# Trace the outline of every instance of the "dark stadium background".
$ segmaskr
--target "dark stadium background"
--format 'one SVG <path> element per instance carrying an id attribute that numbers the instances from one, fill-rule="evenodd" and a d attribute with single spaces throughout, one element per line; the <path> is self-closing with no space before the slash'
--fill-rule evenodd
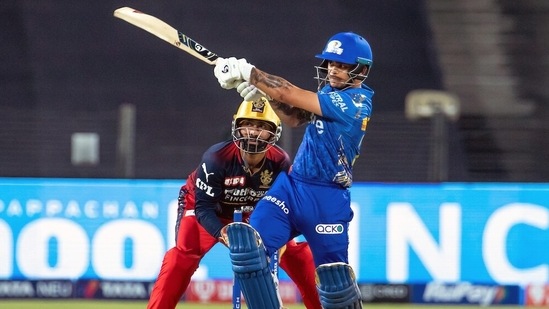
<path id="1" fill-rule="evenodd" d="M 236 92 L 221 89 L 214 77 L 212 68 L 145 32 L 113 17 L 112 13 L 117 7 L 130 6 L 163 19 L 221 56 L 243 57 L 266 71 L 279 75 L 304 88 L 316 89 L 314 65 L 319 63 L 314 57 L 333 33 L 353 30 L 368 39 L 373 49 L 374 65 L 367 83 L 375 90 L 373 115 L 355 170 L 355 181 L 404 182 L 453 181 L 547 181 L 549 177 L 549 141 L 548 66 L 549 6 L 546 1 L 406 0 L 276 1 L 162 1 L 2 0 L 0 6 L 0 177 L 184 178 L 193 169 L 208 146 L 229 136 L 231 117 L 241 99 Z M 433 126 L 429 119 L 413 121 L 407 119 L 404 112 L 406 94 L 415 89 L 445 90 L 457 95 L 461 102 L 462 115 L 457 122 L 446 121 L 444 129 L 448 154 L 443 176 L 434 177 L 428 172 L 433 166 Z M 71 135 L 77 132 L 94 132 L 100 136 L 99 163 L 94 166 L 71 164 Z M 127 103 L 136 108 L 135 155 L 123 162 L 117 143 L 120 106 Z M 285 129 L 281 143 L 291 154 L 295 153 L 303 131 Z"/>

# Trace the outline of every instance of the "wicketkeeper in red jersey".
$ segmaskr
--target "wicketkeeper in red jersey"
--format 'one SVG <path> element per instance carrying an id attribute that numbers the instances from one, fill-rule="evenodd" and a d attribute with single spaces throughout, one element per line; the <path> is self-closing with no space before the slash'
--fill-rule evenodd
<path id="1" fill-rule="evenodd" d="M 199 165 L 189 176 L 179 195 L 178 219 L 176 225 L 176 245 L 166 252 L 160 271 L 148 304 L 148 308 L 174 308 L 186 290 L 194 273 L 205 254 L 216 244 L 223 241 L 221 237 L 222 228 L 233 221 L 233 210 L 246 206 L 254 206 L 264 195 L 280 172 L 289 170 L 291 164 L 288 154 L 276 144 L 281 134 L 281 122 L 265 98 L 255 101 L 242 101 L 232 123 L 232 140 L 221 142 L 212 146 L 205 152 Z M 321 307 L 315 281 L 315 266 L 309 246 L 306 242 L 297 243 L 292 240 L 286 244 L 285 250 L 281 250 L 280 266 L 296 284 L 307 308 L 320 309 Z M 251 213 L 243 213 L 243 221 L 247 222 Z M 227 255 L 227 264 L 231 263 Z"/>

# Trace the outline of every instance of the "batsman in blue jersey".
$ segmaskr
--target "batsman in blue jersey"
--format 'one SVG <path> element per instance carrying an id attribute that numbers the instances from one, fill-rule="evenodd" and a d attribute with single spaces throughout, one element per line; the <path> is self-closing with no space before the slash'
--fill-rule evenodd
<path id="1" fill-rule="evenodd" d="M 228 241 L 234 272 L 241 285 L 249 308 L 279 309 L 281 305 L 277 300 L 276 285 L 271 278 L 268 266 L 269 257 L 289 240 L 302 234 L 309 243 L 314 258 L 317 278 L 317 287 L 323 308 L 362 308 L 361 299 L 354 272 L 348 262 L 349 224 L 353 217 L 349 188 L 352 184 L 352 166 L 360 152 L 361 144 L 371 115 L 373 90 L 364 84 L 371 68 L 373 59 L 370 45 L 363 37 L 352 32 L 336 33 L 329 39 L 322 52 L 315 56 L 322 60 L 317 68 L 319 91 L 313 92 L 297 87 L 281 77 L 269 74 L 248 63 L 245 59 L 219 58 L 213 71 L 221 86 L 226 89 L 235 88 L 248 101 L 265 95 L 270 99 L 271 105 L 284 124 L 293 127 L 307 124 L 302 142 L 296 154 L 291 171 L 279 175 L 273 185 L 256 206 L 249 225 L 241 223 L 230 224 L 223 232 Z"/>

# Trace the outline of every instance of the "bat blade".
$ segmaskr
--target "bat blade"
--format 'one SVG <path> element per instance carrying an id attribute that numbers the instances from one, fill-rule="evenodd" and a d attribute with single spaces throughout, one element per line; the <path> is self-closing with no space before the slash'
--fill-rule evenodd
<path id="1" fill-rule="evenodd" d="M 150 33 L 178 48 L 203 61 L 210 65 L 215 65 L 218 55 L 212 52 L 208 49 L 191 38 L 187 36 L 162 20 L 156 17 L 144 13 L 138 10 L 128 7 L 122 7 L 114 11 L 114 16 L 125 21 Z"/>

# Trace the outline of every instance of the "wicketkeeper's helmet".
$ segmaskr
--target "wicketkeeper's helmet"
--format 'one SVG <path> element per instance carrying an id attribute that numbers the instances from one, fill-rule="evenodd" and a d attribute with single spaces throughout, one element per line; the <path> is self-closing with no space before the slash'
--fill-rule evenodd
<path id="1" fill-rule="evenodd" d="M 281 135 L 282 128 L 280 120 L 270 105 L 268 99 L 264 97 L 256 101 L 243 101 L 234 115 L 232 123 L 232 134 L 233 140 L 238 147 L 243 150 L 250 153 L 259 153 L 264 152 L 278 141 Z M 242 134 L 246 128 L 241 127 L 241 122 L 246 119 L 257 120 L 267 123 L 269 127 L 269 138 L 265 139 L 261 137 L 260 131 L 256 130 L 257 134 Z"/>

